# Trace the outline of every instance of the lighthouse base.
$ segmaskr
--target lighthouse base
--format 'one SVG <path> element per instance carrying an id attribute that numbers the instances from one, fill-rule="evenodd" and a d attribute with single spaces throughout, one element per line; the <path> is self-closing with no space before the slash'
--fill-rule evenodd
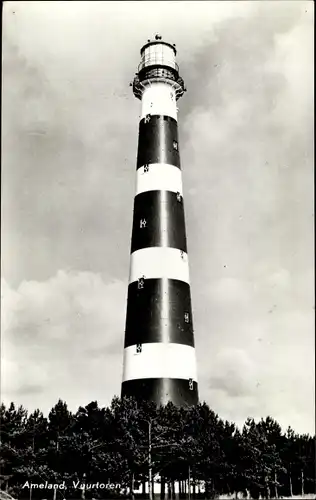
<path id="1" fill-rule="evenodd" d="M 164 405 L 171 401 L 176 406 L 192 406 L 198 404 L 198 392 L 197 383 L 194 381 L 191 382 L 187 380 L 183 379 L 157 378 L 151 378 L 147 379 L 138 379 L 126 381 L 122 383 L 121 397 L 127 396 L 130 397 L 134 397 L 139 400 L 143 400 L 152 401 L 158 405 Z"/>

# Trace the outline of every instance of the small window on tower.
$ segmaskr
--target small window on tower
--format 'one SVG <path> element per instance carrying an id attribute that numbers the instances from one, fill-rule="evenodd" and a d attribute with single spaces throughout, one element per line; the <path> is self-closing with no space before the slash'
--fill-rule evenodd
<path id="1" fill-rule="evenodd" d="M 136 344 L 136 353 L 141 353 L 142 351 L 142 344 Z"/>
<path id="2" fill-rule="evenodd" d="M 140 228 L 142 228 L 146 227 L 146 222 L 147 224 L 146 219 L 141 219 L 140 222 Z"/>
<path id="3" fill-rule="evenodd" d="M 173 147 L 177 152 L 178 150 L 178 142 L 177 141 L 173 141 Z"/>
<path id="4" fill-rule="evenodd" d="M 146 278 L 142 277 L 138 279 L 138 289 L 143 289 L 144 287 L 144 283 L 145 279 Z"/>
<path id="5" fill-rule="evenodd" d="M 193 379 L 190 378 L 189 381 L 189 390 L 193 390 L 194 386 L 193 385 Z"/>
<path id="6" fill-rule="evenodd" d="M 144 171 L 145 173 L 149 171 L 149 164 L 145 164 L 144 167 Z"/>
<path id="7" fill-rule="evenodd" d="M 186 323 L 189 323 L 189 314 L 187 311 L 184 315 L 184 319 Z"/>

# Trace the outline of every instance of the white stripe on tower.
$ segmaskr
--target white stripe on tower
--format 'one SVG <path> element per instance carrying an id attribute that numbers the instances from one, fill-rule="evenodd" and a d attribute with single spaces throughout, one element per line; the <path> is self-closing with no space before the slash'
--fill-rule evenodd
<path id="1" fill-rule="evenodd" d="M 148 247 L 136 251 L 131 254 L 130 263 L 130 270 L 129 283 L 137 281 L 143 277 L 145 279 L 153 279 L 166 278 L 178 280 L 188 283 L 190 283 L 189 274 L 188 255 L 179 249 L 167 247 Z"/>
<path id="2" fill-rule="evenodd" d="M 149 164 L 145 170 L 143 166 L 137 169 L 136 178 L 136 195 L 145 192 L 155 190 L 170 191 L 175 193 L 179 193 L 183 197 L 182 174 L 179 168 L 172 165 L 161 163 L 156 164 Z"/>
<path id="3" fill-rule="evenodd" d="M 175 92 L 174 88 L 170 85 L 165 83 L 159 83 L 155 82 L 146 86 L 146 87 L 142 95 L 142 99 L 141 120 L 149 114 L 154 115 L 162 115 L 169 116 L 177 120 L 177 109 Z"/>
<path id="4" fill-rule="evenodd" d="M 170 343 L 143 343 L 141 352 L 137 352 L 136 346 L 130 346 L 124 349 L 124 363 L 123 382 L 128 380 L 139 379 L 146 379 L 150 374 L 150 378 L 160 378 L 183 379 L 197 381 L 197 371 L 195 353 L 194 347 L 180 344 Z"/>

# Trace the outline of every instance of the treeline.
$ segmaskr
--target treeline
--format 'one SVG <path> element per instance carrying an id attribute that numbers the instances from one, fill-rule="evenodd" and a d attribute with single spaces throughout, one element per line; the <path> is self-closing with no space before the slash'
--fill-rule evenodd
<path id="1" fill-rule="evenodd" d="M 204 403 L 190 408 L 177 408 L 171 404 L 159 407 L 147 402 L 138 403 L 131 398 L 114 398 L 108 408 L 100 408 L 96 402 L 92 402 L 75 413 L 70 412 L 66 403 L 61 400 L 51 409 L 47 419 L 39 409 L 30 414 L 22 407 L 1 405 L 1 489 L 18 498 L 30 498 L 29 491 L 21 488 L 28 481 L 34 483 L 64 483 L 69 486 L 67 492 L 32 490 L 32 499 L 43 498 L 61 500 L 63 496 L 67 498 L 109 498 L 109 491 L 100 489 L 92 489 L 79 492 L 71 488 L 73 481 L 83 483 L 120 483 L 130 497 L 140 484 L 140 491 L 148 495 L 144 488 L 150 477 L 161 477 L 161 498 L 175 498 L 176 482 L 182 498 L 188 495 L 188 484 L 191 484 L 191 498 L 215 498 L 218 494 L 248 491 L 253 498 L 268 498 L 315 492 L 315 437 L 297 434 L 290 428 L 284 433 L 278 423 L 270 417 L 257 422 L 249 417 L 240 431 L 233 423 L 221 419 Z"/>

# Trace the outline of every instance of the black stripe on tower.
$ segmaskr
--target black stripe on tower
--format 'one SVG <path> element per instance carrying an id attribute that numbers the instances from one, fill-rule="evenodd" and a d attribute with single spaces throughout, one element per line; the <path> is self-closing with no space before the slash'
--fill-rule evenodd
<path id="1" fill-rule="evenodd" d="M 194 405 L 198 404 L 198 391 L 197 384 L 194 380 L 190 385 L 187 380 L 182 379 L 152 378 L 146 379 L 138 379 L 126 381 L 122 383 L 122 397 L 127 396 L 132 396 L 142 400 L 149 400 L 154 402 L 158 405 L 163 405 L 170 401 L 172 401 L 175 406 Z"/>
<path id="2" fill-rule="evenodd" d="M 178 280 L 168 279 L 147 279 L 144 284 L 144 288 L 138 289 L 138 282 L 131 283 L 128 288 L 128 294 L 125 337 L 125 348 L 137 344 L 162 342 L 182 344 L 194 347 L 194 338 L 192 322 L 192 315 L 190 289 L 189 284 Z"/>
<path id="3" fill-rule="evenodd" d="M 131 252 L 144 248 L 165 246 L 178 249 L 187 252 L 185 228 L 185 221 L 182 195 L 169 191 L 148 191 L 139 194 L 135 197 L 134 204 L 134 211 L 131 250 Z"/>
<path id="4" fill-rule="evenodd" d="M 178 140 L 178 132 L 177 121 L 171 117 L 163 115 L 148 115 L 140 121 L 139 128 L 138 154 L 137 157 L 137 169 L 147 164 L 154 163 L 165 163 L 173 165 L 180 168 L 180 162 Z"/>

